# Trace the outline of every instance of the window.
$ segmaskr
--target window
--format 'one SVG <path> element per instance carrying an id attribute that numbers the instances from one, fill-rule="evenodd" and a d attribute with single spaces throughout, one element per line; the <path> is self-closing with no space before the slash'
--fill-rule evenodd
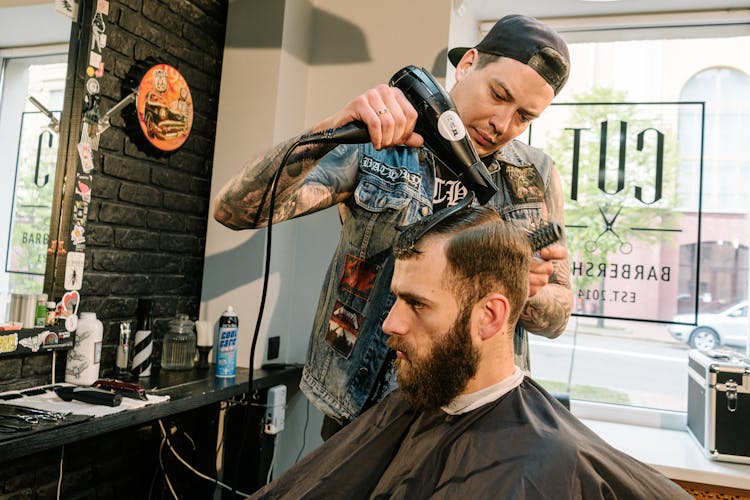
<path id="1" fill-rule="evenodd" d="M 28 99 L 33 98 L 58 119 L 62 108 L 68 55 L 63 54 L 0 58 L 0 152 L 0 171 L 6 174 L 6 181 L 0 184 L 0 290 L 0 318 L 5 319 L 10 293 L 37 294 L 42 292 L 48 243 L 52 198 L 57 158 L 58 134 L 51 119 Z"/>
<path id="2" fill-rule="evenodd" d="M 645 266 L 671 261 L 668 292 L 642 296 L 643 308 L 655 307 L 663 320 L 630 321 L 601 315 L 603 280 L 586 287 L 590 296 L 577 301 L 577 315 L 572 317 L 565 335 L 553 340 L 531 335 L 531 370 L 536 380 L 555 392 L 568 391 L 581 409 L 590 402 L 611 415 L 623 413 L 626 407 L 676 416 L 675 423 L 687 409 L 687 351 L 692 347 L 706 347 L 711 339 L 692 333 L 703 325 L 705 333 L 711 325 L 700 323 L 714 322 L 719 347 L 745 352 L 749 336 L 745 302 L 748 296 L 748 247 L 750 243 L 750 199 L 745 192 L 750 169 L 750 157 L 744 152 L 750 126 L 750 76 L 750 28 L 746 20 L 729 28 L 701 25 L 682 27 L 678 30 L 640 27 L 631 15 L 628 29 L 599 31 L 590 27 L 563 33 L 570 43 L 572 75 L 555 103 L 577 103 L 584 99 L 637 103 L 631 110 L 634 121 L 640 113 L 638 103 L 705 103 L 700 105 L 678 106 L 669 112 L 675 129 L 665 135 L 665 149 L 680 172 L 687 171 L 689 175 L 678 175 L 668 187 L 682 218 L 695 226 L 701 221 L 700 242 L 696 233 L 677 232 L 639 257 Z M 564 192 L 570 190 L 569 157 L 555 158 L 561 172 Z M 678 336 L 672 320 L 698 323 L 684 328 L 688 334 Z M 696 127 L 704 132 L 703 146 L 694 138 Z M 611 221 L 617 207 L 611 206 L 605 218 Z M 702 167 L 702 198 L 697 197 Z M 632 291 L 645 290 L 644 285 L 634 284 Z M 572 238 L 575 230 L 568 227 L 565 232 Z M 653 25 L 645 15 L 643 26 Z M 701 200 L 702 218 L 697 212 Z"/>

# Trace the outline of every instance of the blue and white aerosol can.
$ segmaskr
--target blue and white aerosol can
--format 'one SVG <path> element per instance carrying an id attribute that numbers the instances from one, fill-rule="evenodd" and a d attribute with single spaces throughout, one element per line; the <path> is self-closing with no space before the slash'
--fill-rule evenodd
<path id="1" fill-rule="evenodd" d="M 234 377 L 236 373 L 236 365 L 238 330 L 238 317 L 230 304 L 222 314 L 219 320 L 219 327 L 217 348 L 216 369 L 216 377 Z"/>

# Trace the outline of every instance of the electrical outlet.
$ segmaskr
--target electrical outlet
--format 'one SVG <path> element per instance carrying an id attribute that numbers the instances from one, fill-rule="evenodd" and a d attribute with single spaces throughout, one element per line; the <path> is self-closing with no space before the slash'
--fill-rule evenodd
<path id="1" fill-rule="evenodd" d="M 267 359 L 269 360 L 278 359 L 280 352 L 280 336 L 274 336 L 268 338 L 268 346 Z"/>
<path id="2" fill-rule="evenodd" d="M 283 430 L 285 423 L 286 393 L 286 385 L 277 385 L 268 390 L 264 423 L 264 433 L 274 435 Z"/>

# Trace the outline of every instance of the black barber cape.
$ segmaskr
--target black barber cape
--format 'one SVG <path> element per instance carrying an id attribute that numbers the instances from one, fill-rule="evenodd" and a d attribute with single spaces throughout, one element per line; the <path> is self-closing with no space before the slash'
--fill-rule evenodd
<path id="1" fill-rule="evenodd" d="M 608 445 L 533 381 L 527 378 L 519 386 L 495 401 L 462 415 L 451 416 L 440 410 L 429 412 L 413 412 L 396 390 L 276 480 L 254 494 L 251 498 L 332 499 L 390 498 L 416 500 L 428 498 L 455 499 L 660 499 L 693 498 L 682 489 L 657 471 Z"/>

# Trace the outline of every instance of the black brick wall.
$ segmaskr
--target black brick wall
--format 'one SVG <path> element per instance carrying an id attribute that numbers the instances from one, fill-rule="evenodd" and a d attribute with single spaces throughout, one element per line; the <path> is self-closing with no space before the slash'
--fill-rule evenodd
<path id="1" fill-rule="evenodd" d="M 177 67 L 190 85 L 195 115 L 190 136 L 180 150 L 158 159 L 139 150 L 125 134 L 125 123 L 121 115 L 111 118 L 112 127 L 101 136 L 93 174 L 92 197 L 86 229 L 87 245 L 80 311 L 95 311 L 105 326 L 102 356 L 102 377 L 113 369 L 116 342 L 120 321 L 134 320 L 139 296 L 155 300 L 155 345 L 154 362 L 158 365 L 161 338 L 167 319 L 180 312 L 197 317 L 200 298 L 214 140 L 228 0 L 111 0 L 106 22 L 107 46 L 102 54 L 106 73 L 100 78 L 103 113 L 123 97 L 122 84 L 133 65 L 148 58 Z M 143 498 L 156 466 L 159 435 L 150 426 L 113 433 L 67 446 L 62 498 Z M 56 498 L 60 448 L 8 464 L 0 464 L 0 500 Z M 0 391 L 29 387 L 50 382 L 51 360 L 49 354 L 0 359 Z M 59 357 L 56 369 L 58 380 L 64 378 L 64 353 Z M 76 85 L 85 85 L 80 76 Z"/>
<path id="2" fill-rule="evenodd" d="M 158 363 L 161 336 L 167 319 L 177 313 L 198 314 L 201 281 L 219 86 L 227 4 L 220 0 L 167 1 L 145 0 L 122 0 L 111 3 L 108 19 L 104 77 L 100 78 L 104 108 L 112 107 L 122 96 L 122 84 L 134 64 L 149 58 L 172 65 L 181 72 L 190 86 L 195 112 L 191 134 L 183 147 L 168 156 L 156 158 L 140 150 L 126 135 L 122 116 L 112 118 L 113 127 L 102 136 L 97 157 L 87 229 L 86 263 L 81 310 L 95 310 L 105 326 L 103 365 L 105 369 L 112 366 L 120 321 L 134 319 L 138 296 L 152 298 L 155 303 L 155 359 Z"/>
<path id="3" fill-rule="evenodd" d="M 158 364 L 159 342 L 166 320 L 180 311 L 196 317 L 199 304 L 209 191 L 219 85 L 226 14 L 226 0 L 165 1 L 149 0 L 111 1 L 107 25 L 107 47 L 103 55 L 105 74 L 100 80 L 103 112 L 121 99 L 123 80 L 136 62 L 148 56 L 179 68 L 191 87 L 195 113 L 191 135 L 181 149 L 164 158 L 155 158 L 139 150 L 125 134 L 125 124 L 121 116 L 112 117 L 113 126 L 101 136 L 92 185 L 92 196 L 87 226 L 86 265 L 83 282 L 81 311 L 95 311 L 105 324 L 103 371 L 112 369 L 119 322 L 134 319 L 137 297 L 149 297 L 156 301 L 156 345 L 155 360 Z M 41 359 L 17 358 L 0 360 L 0 391 L 47 383 L 51 360 L 46 356 Z"/>

